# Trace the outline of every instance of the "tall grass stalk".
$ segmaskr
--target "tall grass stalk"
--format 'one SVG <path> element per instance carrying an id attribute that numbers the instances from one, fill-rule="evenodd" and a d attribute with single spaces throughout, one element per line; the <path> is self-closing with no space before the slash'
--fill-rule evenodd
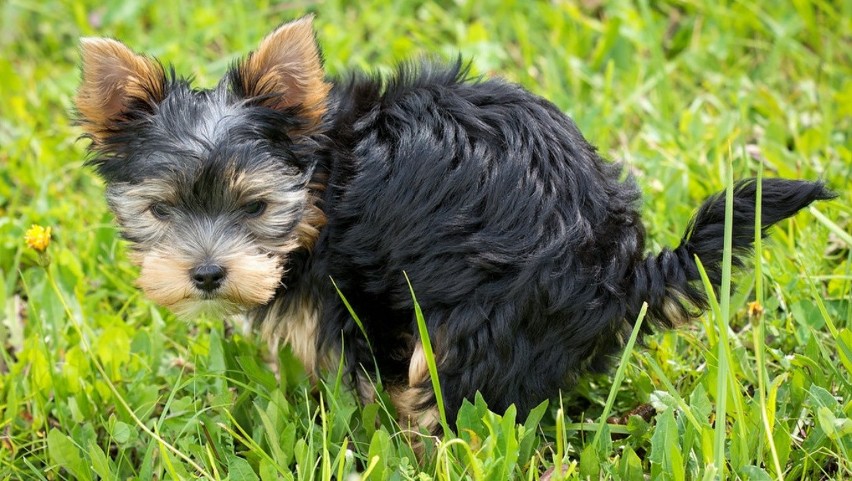
<path id="1" fill-rule="evenodd" d="M 615 398 L 619 390 L 624 377 L 625 371 L 629 363 L 630 356 L 632 355 L 634 346 L 647 311 L 648 305 L 645 301 L 642 306 L 635 322 L 630 336 L 622 353 L 618 367 L 615 374 L 614 379 L 607 398 L 604 409 L 600 417 L 597 430 L 593 440 L 593 445 L 597 447 L 599 454 L 603 454 L 600 443 L 601 437 L 607 420 L 612 409 Z"/>
<path id="2" fill-rule="evenodd" d="M 722 480 L 727 479 L 726 465 L 727 411 L 727 403 L 729 380 L 729 367 L 730 361 L 728 348 L 729 344 L 728 334 L 729 326 L 731 278 L 732 248 L 733 193 L 733 167 L 729 156 L 726 170 L 725 213 L 724 242 L 722 265 L 722 277 L 720 285 L 720 299 L 718 316 L 716 318 L 719 340 L 717 347 L 716 412 L 716 419 L 714 435 L 714 463 Z M 712 289 L 709 294 L 712 295 Z"/>
<path id="3" fill-rule="evenodd" d="M 451 431 L 447 420 L 436 362 L 424 316 L 416 299 L 414 289 L 406 272 L 403 272 L 410 291 L 414 307 L 416 320 L 421 342 L 426 360 L 439 412 L 440 420 L 445 435 L 450 435 Z"/>
<path id="4" fill-rule="evenodd" d="M 773 420 L 769 420 L 769 410 L 774 410 L 774 406 L 768 406 L 767 397 L 768 378 L 765 354 L 766 345 L 765 340 L 765 328 L 763 307 L 765 303 L 765 294 L 763 284 L 762 246 L 762 194 L 763 164 L 759 162 L 757 174 L 756 194 L 754 250 L 755 254 L 754 264 L 755 276 L 755 304 L 749 313 L 752 324 L 752 330 L 755 358 L 755 366 L 758 383 L 758 399 L 765 436 L 760 438 L 759 449 L 756 454 L 758 463 L 762 461 L 762 447 L 764 442 L 768 445 L 777 481 L 784 481 L 784 474 L 773 435 Z"/>

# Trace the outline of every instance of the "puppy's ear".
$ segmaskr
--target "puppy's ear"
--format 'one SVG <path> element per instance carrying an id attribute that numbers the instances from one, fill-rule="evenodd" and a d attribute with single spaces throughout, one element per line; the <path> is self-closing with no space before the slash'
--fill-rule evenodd
<path id="1" fill-rule="evenodd" d="M 150 58 L 138 55 L 118 41 L 106 38 L 90 38 L 81 39 L 82 67 L 82 83 L 77 93 L 76 104 L 83 127 L 96 143 L 109 133 L 111 127 L 118 121 L 124 119 L 131 108 L 141 108 L 152 112 L 156 104 L 163 100 L 166 89 L 165 74 L 161 65 Z"/>
<path id="2" fill-rule="evenodd" d="M 260 104 L 273 109 L 280 110 L 296 108 L 305 125 L 300 129 L 303 133 L 312 130 L 320 121 L 327 108 L 327 97 L 331 86 L 324 81 L 324 73 L 321 56 L 312 25 L 313 15 L 308 15 L 297 20 L 284 24 L 263 39 L 258 48 L 236 66 L 229 74 L 232 87 L 238 95 L 248 98 L 256 99 Z"/>

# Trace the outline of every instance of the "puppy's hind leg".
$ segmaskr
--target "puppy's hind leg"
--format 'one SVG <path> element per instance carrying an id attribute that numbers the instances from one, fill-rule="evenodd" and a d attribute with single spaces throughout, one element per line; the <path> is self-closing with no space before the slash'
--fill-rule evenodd
<path id="1" fill-rule="evenodd" d="M 436 396 L 433 390 L 427 363 L 421 342 L 417 341 L 411 354 L 406 385 L 389 386 L 388 392 L 397 412 L 400 427 L 406 430 L 417 432 L 426 432 L 432 434 L 439 434 L 442 430 Z"/>
<path id="2" fill-rule="evenodd" d="M 559 349 L 547 349 L 547 355 L 535 355 L 536 348 L 541 342 L 532 339 L 518 326 L 519 306 L 513 302 L 487 305 L 456 306 L 451 310 L 430 310 L 427 305 L 424 310 L 427 319 L 442 319 L 442 323 L 430 331 L 438 334 L 430 336 L 435 357 L 448 428 L 454 429 L 459 409 L 464 400 L 473 401 L 479 391 L 492 411 L 502 413 L 512 404 L 516 405 L 518 419 L 523 419 L 532 407 L 557 392 L 562 380 L 561 375 L 555 380 L 548 377 L 549 366 L 570 367 L 572 360 L 552 355 L 566 352 Z M 408 384 L 388 390 L 399 416 L 401 427 L 425 432 L 440 436 L 443 430 L 436 398 L 422 345 L 418 340 L 412 350 L 408 368 Z M 542 365 L 536 365 L 536 361 L 543 361 Z"/>

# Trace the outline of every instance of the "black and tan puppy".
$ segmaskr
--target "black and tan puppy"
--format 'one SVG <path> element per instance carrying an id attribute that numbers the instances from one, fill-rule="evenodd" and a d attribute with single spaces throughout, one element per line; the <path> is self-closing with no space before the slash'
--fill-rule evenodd
<path id="1" fill-rule="evenodd" d="M 403 423 L 439 432 L 434 398 L 404 273 L 408 274 L 428 323 L 450 423 L 463 401 L 480 391 L 493 410 L 500 411 L 515 403 L 521 417 L 541 401 L 569 388 L 584 371 L 603 369 L 626 340 L 643 302 L 649 302 L 647 326 L 668 328 L 686 321 L 707 304 L 694 258 L 698 257 L 718 283 L 723 245 L 724 199 L 717 195 L 702 204 L 677 249 L 646 254 L 637 187 L 616 164 L 603 161 L 570 120 L 552 104 L 512 84 L 497 80 L 469 80 L 462 65 L 409 64 L 388 80 L 355 75 L 339 80 L 326 80 L 309 16 L 279 27 L 210 90 L 197 90 L 150 58 L 137 55 L 116 40 L 88 38 L 82 41 L 83 79 L 76 102 L 81 123 L 91 142 L 91 162 L 106 182 L 107 198 L 141 269 L 139 284 L 150 298 L 184 316 L 203 311 L 248 316 L 268 338 L 289 344 L 310 372 L 342 356 L 355 384 L 370 386 L 364 375 L 377 364 Z M 773 179 L 763 181 L 763 229 L 830 195 L 821 183 Z M 756 182 L 747 180 L 735 185 L 733 246 L 738 255 L 748 250 L 753 239 Z M 339 299 L 332 278 L 363 321 L 369 343 Z"/>

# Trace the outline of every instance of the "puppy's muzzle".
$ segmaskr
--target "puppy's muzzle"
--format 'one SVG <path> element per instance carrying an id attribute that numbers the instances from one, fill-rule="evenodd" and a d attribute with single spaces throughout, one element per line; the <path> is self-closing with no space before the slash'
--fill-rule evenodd
<path id="1" fill-rule="evenodd" d="M 213 292 L 221 286 L 225 279 L 226 275 L 226 270 L 221 266 L 216 264 L 208 263 L 194 268 L 190 271 L 190 276 L 195 287 L 200 290 L 209 293 Z"/>

